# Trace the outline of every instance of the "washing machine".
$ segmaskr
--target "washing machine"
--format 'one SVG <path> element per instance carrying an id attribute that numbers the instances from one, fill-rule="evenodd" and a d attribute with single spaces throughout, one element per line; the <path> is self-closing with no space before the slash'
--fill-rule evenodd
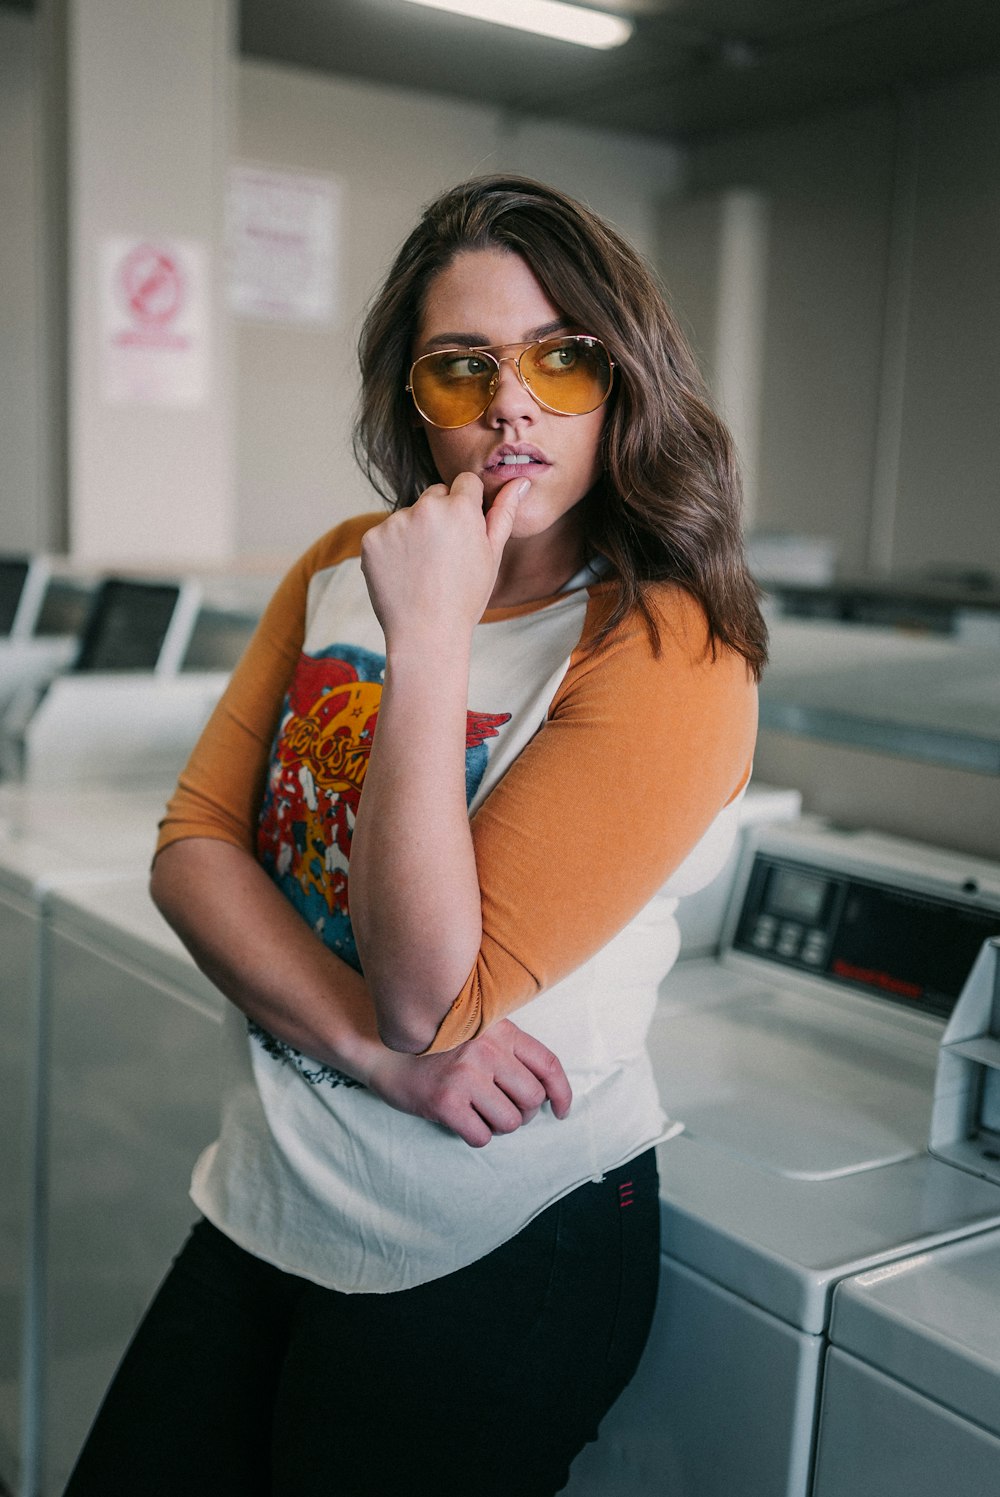
<path id="1" fill-rule="evenodd" d="M 730 852 L 720 870 L 707 886 L 680 900 L 675 916 L 681 932 L 680 961 L 717 955 L 733 888 L 746 842 L 754 830 L 768 825 L 798 821 L 802 815 L 802 795 L 797 789 L 769 785 L 752 779 L 739 803 L 737 832 Z"/>
<path id="2" fill-rule="evenodd" d="M 107 577 L 91 598 L 72 671 L 23 684 L 4 717 L 0 748 L 8 777 L 0 787 L 0 1015 L 4 1033 L 0 1064 L 0 1124 L 5 1142 L 0 1167 L 0 1478 L 21 1495 L 37 1491 L 40 1452 L 39 1416 L 42 1380 L 43 1209 L 48 1189 L 44 1132 L 50 1033 L 46 983 L 49 908 L 55 891 L 131 872 L 145 883 L 164 806 L 176 777 L 255 623 L 259 588 L 241 579 L 217 585 Z M 41 627 L 56 590 L 50 576 L 34 624 Z M 49 623 L 59 625 L 68 615 L 60 595 Z M 73 578 L 73 603 L 80 590 Z"/>
<path id="3" fill-rule="evenodd" d="M 166 784 L 174 780 L 230 677 L 227 669 L 181 671 L 202 608 L 204 589 L 195 581 L 105 577 L 96 590 L 70 668 L 21 685 L 4 707 L 0 727 L 0 776 L 9 781 L 54 786 L 148 783 L 152 775 Z"/>
<path id="4" fill-rule="evenodd" d="M 949 1016 L 985 941 L 1000 932 L 1000 866 L 893 838 L 802 823 L 762 831 L 746 848 L 717 959 L 679 963 L 664 983 L 649 1042 L 665 1108 L 686 1130 L 659 1150 L 663 1239 L 659 1302 L 651 1338 L 637 1376 L 602 1425 L 600 1440 L 579 1456 L 567 1491 L 575 1497 L 808 1497 L 834 1289 L 840 1281 L 1000 1226 L 1000 1185 L 930 1155 L 927 1148 L 939 1048 Z"/>
<path id="5" fill-rule="evenodd" d="M 1000 1489 L 1000 1233 L 988 1232 L 856 1276 L 836 1286 L 820 1416 L 814 1497 L 991 1497 Z"/>
<path id="6" fill-rule="evenodd" d="M 91 605 L 94 582 L 85 576 L 55 571 L 47 557 L 20 558 L 0 557 L 0 719 L 19 693 L 37 694 L 57 675 L 71 667 L 78 654 L 83 627 Z"/>
<path id="7" fill-rule="evenodd" d="M 152 905 L 145 876 L 134 875 L 64 888 L 52 897 L 46 934 L 45 1003 L 49 1021 L 44 1156 L 48 1204 L 42 1237 L 44 1304 L 39 1341 L 40 1370 L 35 1432 L 38 1493 L 53 1497 L 64 1485 L 121 1354 L 197 1213 L 188 1196 L 191 1169 L 201 1150 L 219 1133 L 219 1054 L 223 1000 Z"/>
<path id="8" fill-rule="evenodd" d="M 0 786 L 0 1023 L 4 1037 L 0 1052 L 0 1211 L 0 1348 L 0 1475 L 19 1495 L 31 1489 L 24 1482 L 33 1465 L 32 1391 L 38 1377 L 36 1328 L 39 1302 L 38 1254 L 39 1206 L 44 1197 L 44 1174 L 40 1156 L 44 1063 L 47 1041 L 46 1012 L 43 1000 L 44 935 L 53 891 L 127 870 L 141 873 L 149 867 L 165 792 L 149 788 L 128 793 L 88 788 L 64 796 L 33 786 Z"/>

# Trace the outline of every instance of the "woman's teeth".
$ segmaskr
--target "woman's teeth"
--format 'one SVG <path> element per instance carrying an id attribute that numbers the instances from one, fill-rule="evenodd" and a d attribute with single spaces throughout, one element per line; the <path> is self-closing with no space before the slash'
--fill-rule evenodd
<path id="1" fill-rule="evenodd" d="M 506 455 L 500 459 L 500 466 L 506 466 L 523 465 L 531 463 L 533 460 L 531 456 L 527 454 L 517 454 L 513 455 Z"/>

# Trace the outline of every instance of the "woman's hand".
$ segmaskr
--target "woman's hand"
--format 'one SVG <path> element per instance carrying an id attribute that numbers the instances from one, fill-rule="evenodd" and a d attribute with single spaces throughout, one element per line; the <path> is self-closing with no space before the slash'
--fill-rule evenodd
<path id="1" fill-rule="evenodd" d="M 362 567 L 371 599 L 389 646 L 398 641 L 403 630 L 424 635 L 442 630 L 448 635 L 459 624 L 471 631 L 485 611 L 494 587 L 503 551 L 512 531 L 520 498 L 528 487 L 528 480 L 512 480 L 500 490 L 487 512 L 483 512 L 483 482 L 473 473 L 460 473 L 449 487 L 442 483 L 430 486 L 411 507 L 401 509 L 366 533 L 362 547 Z"/>
<path id="2" fill-rule="evenodd" d="M 476 1148 L 486 1145 L 495 1134 L 511 1133 L 532 1119 L 547 1100 L 558 1119 L 567 1116 L 573 1095 L 561 1063 L 547 1047 L 508 1020 L 502 1020 L 453 1051 L 417 1056 L 386 1051 L 366 1077 L 370 1090 L 398 1110 L 441 1124 Z"/>

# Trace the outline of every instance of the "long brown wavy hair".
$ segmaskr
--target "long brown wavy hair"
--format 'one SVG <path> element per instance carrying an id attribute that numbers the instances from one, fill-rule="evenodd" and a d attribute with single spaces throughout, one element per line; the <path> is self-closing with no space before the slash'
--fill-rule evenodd
<path id="1" fill-rule="evenodd" d="M 399 252 L 364 321 L 359 346 L 363 393 L 354 435 L 355 456 L 377 491 L 395 508 L 412 504 L 427 485 L 439 481 L 422 427 L 416 422 L 405 384 L 426 293 L 432 278 L 463 251 L 500 248 L 522 256 L 553 305 L 577 326 L 605 342 L 617 366 L 602 437 L 603 477 L 582 502 L 583 538 L 589 553 L 606 557 L 619 584 L 618 600 L 603 630 L 608 634 L 633 609 L 642 614 L 658 649 L 657 627 L 645 594 L 648 584 L 669 579 L 686 589 L 704 608 L 713 650 L 719 642 L 742 655 L 757 678 L 766 662 L 767 634 L 758 604 L 758 591 L 746 568 L 741 526 L 741 483 L 730 434 L 712 407 L 696 362 L 651 270 L 616 231 L 582 205 L 551 187 L 517 175 L 473 178 L 431 202 Z"/>

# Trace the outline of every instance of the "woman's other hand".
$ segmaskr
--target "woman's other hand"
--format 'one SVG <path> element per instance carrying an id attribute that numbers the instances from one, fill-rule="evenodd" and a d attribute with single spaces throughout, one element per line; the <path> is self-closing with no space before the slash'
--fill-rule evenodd
<path id="1" fill-rule="evenodd" d="M 443 1125 L 473 1147 L 484 1147 L 495 1134 L 511 1133 L 532 1120 L 547 1100 L 557 1118 L 567 1116 L 573 1096 L 560 1060 L 546 1046 L 507 1020 L 502 1020 L 455 1050 L 429 1055 L 410 1055 L 386 1051 L 365 1078 L 372 1092 L 397 1109 Z"/>
<path id="2" fill-rule="evenodd" d="M 529 481 L 516 479 L 503 486 L 484 515 L 482 479 L 470 472 L 458 474 L 450 488 L 441 482 L 428 488 L 413 505 L 399 510 L 366 533 L 362 548 L 362 568 L 372 602 L 389 646 L 398 641 L 403 631 L 424 634 L 442 628 L 450 633 L 457 624 L 474 629 L 490 601 L 504 549 L 514 524 L 521 495 Z"/>

